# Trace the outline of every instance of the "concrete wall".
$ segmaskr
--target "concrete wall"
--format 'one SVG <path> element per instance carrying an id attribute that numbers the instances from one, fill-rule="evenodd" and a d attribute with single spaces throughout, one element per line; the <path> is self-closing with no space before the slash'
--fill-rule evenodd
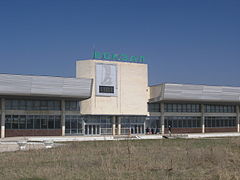
<path id="1" fill-rule="evenodd" d="M 202 128 L 172 128 L 171 130 L 173 134 L 190 133 L 201 133 L 202 132 Z M 166 129 L 164 130 L 167 135 L 168 132 L 168 128 L 164 128 Z"/>
<path id="2" fill-rule="evenodd" d="M 98 114 L 102 115 L 106 114 L 113 115 L 147 115 L 147 104 L 149 95 L 148 92 L 148 72 L 147 65 L 143 64 L 123 62 L 106 61 L 98 60 L 84 60 L 76 62 L 76 78 L 93 78 L 92 94 L 91 98 L 81 102 L 81 114 Z M 117 84 L 118 88 L 117 96 L 108 97 L 100 96 L 96 96 L 95 83 L 96 72 L 95 74 L 96 63 L 115 64 L 117 65 Z"/>
<path id="3" fill-rule="evenodd" d="M 9 137 L 24 136 L 61 136 L 62 134 L 62 129 L 6 129 L 5 132 L 5 137 Z"/>

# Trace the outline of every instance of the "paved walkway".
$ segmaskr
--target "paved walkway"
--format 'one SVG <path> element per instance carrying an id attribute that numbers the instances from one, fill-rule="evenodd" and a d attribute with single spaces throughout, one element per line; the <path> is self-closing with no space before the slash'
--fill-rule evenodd
<path id="1" fill-rule="evenodd" d="M 27 141 L 27 144 L 25 150 L 46 148 L 45 147 L 44 142 L 49 141 L 59 142 L 76 141 L 95 141 L 116 140 L 137 139 L 162 139 L 163 135 L 158 134 L 160 135 L 145 135 L 125 136 L 62 136 L 36 137 L 38 136 L 32 137 L 11 137 L 0 139 L 0 152 L 12 151 L 16 151 L 20 149 L 19 148 L 18 142 Z M 169 138 L 212 138 L 231 137 L 235 137 L 240 136 L 240 133 L 201 133 L 195 134 L 171 134 L 173 135 Z M 169 137 L 168 133 L 167 135 L 166 133 L 165 137 Z"/>
<path id="2" fill-rule="evenodd" d="M 142 135 L 122 136 L 46 136 L 22 137 L 11 137 L 0 139 L 0 144 L 3 142 L 15 142 L 25 140 L 25 141 L 38 142 L 42 142 L 48 140 L 52 140 L 55 142 L 77 141 L 92 141 L 115 140 L 134 139 L 161 139 L 164 137 L 160 134 L 158 135 Z M 231 133 L 204 133 L 180 134 L 172 134 L 172 137 L 185 138 L 201 138 L 220 137 L 233 137 L 240 136 L 240 133 L 236 133 L 235 132 Z M 169 136 L 167 133 L 165 136 Z"/>
<path id="3" fill-rule="evenodd" d="M 2 141 L 4 142 L 0 142 L 0 152 L 5 152 L 16 151 L 20 150 L 20 148 L 16 140 L 16 142 L 10 142 Z M 25 148 L 23 149 L 26 150 L 41 149 L 45 148 L 45 147 L 44 143 L 38 142 L 28 142 Z"/>

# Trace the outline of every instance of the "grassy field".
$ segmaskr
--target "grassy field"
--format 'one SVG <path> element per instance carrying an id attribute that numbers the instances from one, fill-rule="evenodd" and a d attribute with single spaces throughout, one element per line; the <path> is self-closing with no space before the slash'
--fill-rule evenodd
<path id="1" fill-rule="evenodd" d="M 223 139 L 201 139 L 147 140 L 122 141 L 92 142 L 84 142 L 68 143 L 64 146 L 52 149 L 48 149 L 2 153 L 0 155 L 0 180 L 26 179 L 45 180 L 84 179 L 82 180 L 95 179 L 99 180 L 104 179 L 142 179 L 146 180 L 157 179 L 181 179 L 185 180 L 190 179 L 220 179 L 224 180 L 231 179 L 240 179 L 240 138 L 227 138 Z"/>

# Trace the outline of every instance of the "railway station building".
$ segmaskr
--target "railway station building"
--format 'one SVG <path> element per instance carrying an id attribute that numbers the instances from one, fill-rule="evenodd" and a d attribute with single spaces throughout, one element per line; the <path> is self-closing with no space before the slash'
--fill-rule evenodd
<path id="1" fill-rule="evenodd" d="M 133 62 L 91 59 L 89 60 L 80 60 L 76 62 L 76 77 L 72 78 L 45 76 L 4 74 L 0 74 L 0 92 L 1 104 L 0 108 L 1 118 L 1 137 L 22 136 L 74 136 L 83 135 L 88 136 L 142 134 L 161 134 L 168 133 L 168 127 L 172 126 L 172 133 L 199 133 L 222 132 L 239 132 L 239 125 L 240 87 L 214 86 L 182 84 L 172 84 L 168 83 L 151 86 L 148 85 L 148 66 L 142 62 Z"/>

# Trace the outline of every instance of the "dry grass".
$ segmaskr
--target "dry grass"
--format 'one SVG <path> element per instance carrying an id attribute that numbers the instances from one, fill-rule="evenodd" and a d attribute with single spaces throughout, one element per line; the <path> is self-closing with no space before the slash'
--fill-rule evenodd
<path id="1" fill-rule="evenodd" d="M 147 140 L 94 142 L 84 142 L 68 143 L 64 146 L 53 149 L 34 150 L 32 151 L 0 153 L 0 179 L 7 180 L 20 179 L 43 180 L 85 179 L 83 180 L 94 179 L 142 179 L 146 180 L 157 179 L 205 179 L 203 180 L 211 179 L 230 180 L 240 179 L 240 138 L 228 138 L 224 139 L 186 139 L 164 140 Z"/>

